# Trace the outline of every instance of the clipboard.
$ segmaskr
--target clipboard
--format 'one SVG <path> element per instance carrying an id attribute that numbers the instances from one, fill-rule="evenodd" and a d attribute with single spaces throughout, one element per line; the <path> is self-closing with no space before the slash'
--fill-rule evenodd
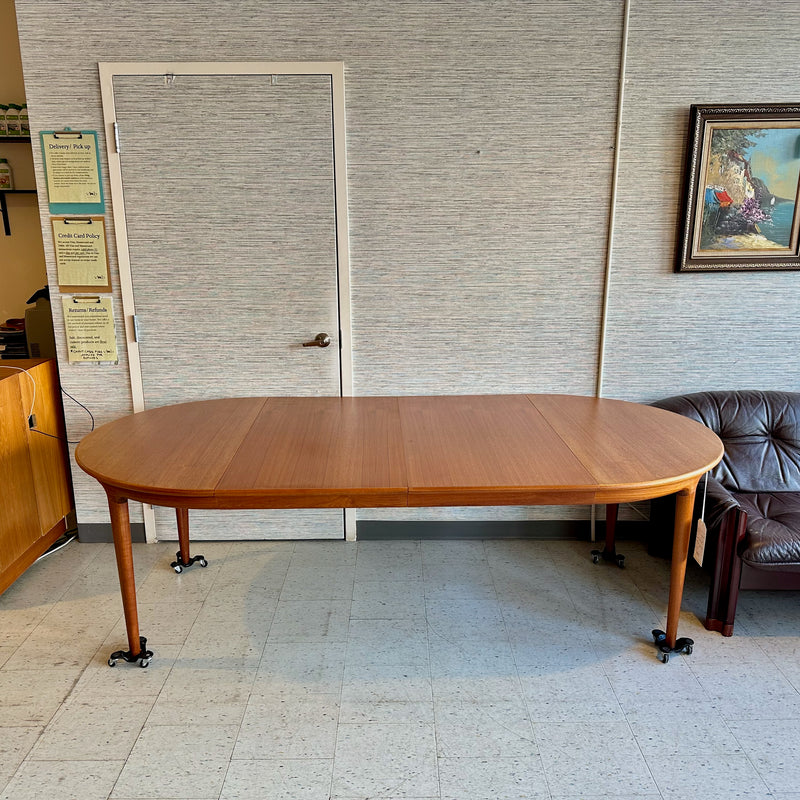
<path id="1" fill-rule="evenodd" d="M 61 292 L 112 292 L 108 266 L 107 244 L 104 217 L 89 216 L 87 217 L 51 217 L 51 223 L 59 288 Z"/>
<path id="2" fill-rule="evenodd" d="M 118 358 L 113 310 L 111 297 L 95 296 L 62 297 L 65 328 L 69 363 L 96 363 L 107 362 L 118 363 Z"/>
<path id="3" fill-rule="evenodd" d="M 62 130 L 40 131 L 40 137 L 50 214 L 104 214 L 105 208 L 96 131 L 88 130 L 74 131 L 67 127 Z"/>

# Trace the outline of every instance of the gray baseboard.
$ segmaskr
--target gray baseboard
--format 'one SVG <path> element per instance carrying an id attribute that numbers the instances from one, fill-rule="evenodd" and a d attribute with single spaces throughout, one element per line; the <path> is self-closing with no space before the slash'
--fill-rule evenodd
<path id="1" fill-rule="evenodd" d="M 78 523 L 78 538 L 80 542 L 89 543 L 112 542 L 113 538 L 110 523 Z M 131 523 L 131 537 L 133 542 L 145 542 L 145 538 L 144 523 Z"/>
<path id="2" fill-rule="evenodd" d="M 524 538 L 546 540 L 568 540 L 589 541 L 591 537 L 591 528 L 589 520 L 485 521 L 381 521 L 359 520 L 357 524 L 357 540 L 440 539 Z M 647 522 L 621 521 L 617 524 L 616 539 L 632 539 L 644 536 L 647 530 Z M 605 537 L 605 521 L 597 521 L 596 526 L 596 537 L 601 540 Z"/>
<path id="3" fill-rule="evenodd" d="M 385 541 L 411 539 L 443 540 L 520 538 L 546 540 L 567 540 L 590 541 L 590 522 L 585 520 L 487 521 L 403 521 L 359 520 L 357 524 L 357 539 L 367 541 Z M 112 542 L 111 524 L 107 523 L 86 524 L 81 522 L 78 526 L 78 541 L 89 543 Z M 617 539 L 642 539 L 647 535 L 648 522 L 620 521 L 617 525 Z M 132 542 L 145 542 L 144 523 L 131 523 Z M 602 541 L 605 534 L 605 521 L 596 521 L 596 538 Z"/>

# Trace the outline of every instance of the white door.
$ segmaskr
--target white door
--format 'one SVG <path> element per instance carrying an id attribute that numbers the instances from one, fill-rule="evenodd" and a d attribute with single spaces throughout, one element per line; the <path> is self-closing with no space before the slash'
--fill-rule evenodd
<path id="1" fill-rule="evenodd" d="M 140 74 L 141 65 L 103 65 L 118 68 L 111 78 L 116 141 L 110 167 L 118 166 L 118 186 L 112 174 L 112 191 L 122 272 L 125 250 L 131 278 L 126 314 L 134 395 L 140 382 L 139 409 L 199 399 L 236 396 L 349 394 L 349 327 L 340 316 L 350 303 L 342 302 L 342 216 L 343 165 L 336 163 L 333 75 L 273 71 L 250 74 L 215 74 L 209 64 L 189 75 L 177 64 L 150 74 Z M 194 539 L 343 538 L 343 515 L 341 510 L 191 512 L 191 532 Z M 174 511 L 156 509 L 156 528 L 160 539 L 175 538 Z M 303 346 L 324 333 L 328 346 Z M 118 202 L 125 208 L 120 231 Z"/>

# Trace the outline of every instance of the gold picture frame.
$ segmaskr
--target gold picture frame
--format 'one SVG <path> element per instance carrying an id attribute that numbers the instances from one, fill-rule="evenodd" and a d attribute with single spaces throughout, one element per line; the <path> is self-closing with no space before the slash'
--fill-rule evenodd
<path id="1" fill-rule="evenodd" d="M 676 271 L 800 270 L 800 106 L 772 104 L 768 105 L 691 105 L 680 238 Z"/>

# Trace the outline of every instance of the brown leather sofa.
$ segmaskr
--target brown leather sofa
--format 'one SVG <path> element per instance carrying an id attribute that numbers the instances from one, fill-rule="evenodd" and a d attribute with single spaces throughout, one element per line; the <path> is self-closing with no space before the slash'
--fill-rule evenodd
<path id="1" fill-rule="evenodd" d="M 773 391 L 742 390 L 738 391 L 710 391 L 670 397 L 651 404 L 697 420 L 713 430 L 725 444 L 725 456 L 709 475 L 704 516 L 708 531 L 704 566 L 710 567 L 712 576 L 705 627 L 732 636 L 739 589 L 800 589 L 800 393 Z M 699 512 L 705 482 L 701 479 L 696 507 Z"/>

